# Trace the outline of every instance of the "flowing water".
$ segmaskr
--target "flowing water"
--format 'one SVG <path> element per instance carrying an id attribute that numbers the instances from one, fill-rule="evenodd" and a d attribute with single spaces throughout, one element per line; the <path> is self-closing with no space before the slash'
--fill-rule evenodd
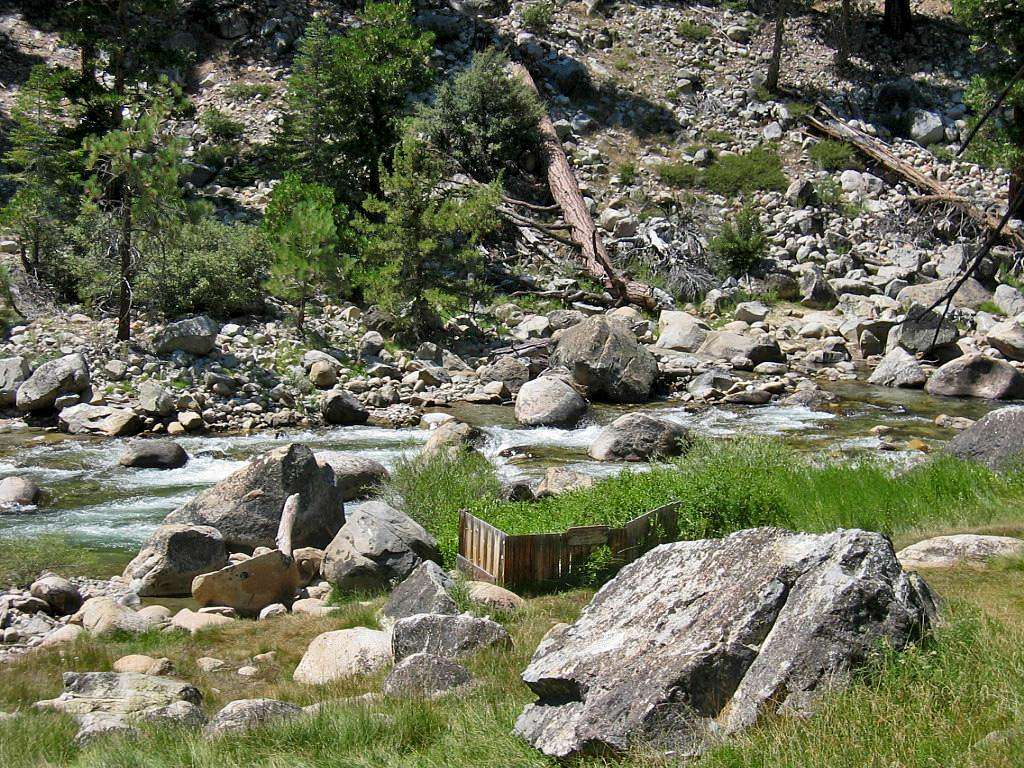
<path id="1" fill-rule="evenodd" d="M 427 437 L 425 430 L 349 427 L 270 434 L 183 437 L 179 441 L 192 457 L 186 467 L 171 471 L 127 469 L 117 463 L 125 445 L 123 440 L 77 438 L 26 428 L 0 434 L 0 478 L 17 473 L 32 476 L 50 496 L 44 508 L 0 516 L 0 537 L 29 537 L 43 533 L 61 533 L 78 543 L 99 548 L 136 548 L 170 511 L 272 447 L 302 441 L 314 450 L 349 450 L 377 460 L 389 468 L 405 453 L 414 453 Z M 934 416 L 941 412 L 978 418 L 994 406 L 988 403 L 934 399 L 917 392 L 887 390 L 851 383 L 832 386 L 841 403 L 823 411 L 788 405 L 688 407 L 670 403 L 648 404 L 643 409 L 688 426 L 695 434 L 711 436 L 758 435 L 778 436 L 800 449 L 835 454 L 877 453 L 892 458 L 911 458 L 917 452 L 879 452 L 880 441 L 869 433 L 872 426 L 885 423 L 894 429 L 888 440 L 898 442 L 917 437 L 936 447 L 952 434 L 933 425 Z M 593 462 L 586 451 L 603 426 L 630 409 L 607 406 L 594 408 L 589 421 L 573 429 L 518 427 L 509 407 L 464 405 L 450 412 L 483 429 L 487 437 L 483 450 L 505 478 L 536 477 L 553 464 L 566 465 L 597 476 L 618 472 L 624 465 Z"/>

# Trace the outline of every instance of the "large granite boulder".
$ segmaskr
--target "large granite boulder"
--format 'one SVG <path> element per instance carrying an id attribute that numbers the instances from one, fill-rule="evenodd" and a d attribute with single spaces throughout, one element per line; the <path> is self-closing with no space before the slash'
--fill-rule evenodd
<path id="1" fill-rule="evenodd" d="M 71 354 L 42 364 L 19 386 L 16 396 L 16 404 L 18 409 L 25 412 L 45 411 L 51 409 L 59 396 L 70 394 L 78 394 L 83 392 L 90 386 L 90 373 L 87 361 L 81 354 Z"/>
<path id="2" fill-rule="evenodd" d="M 143 427 L 141 419 L 132 410 L 107 406 L 93 405 L 86 403 L 81 403 L 61 409 L 58 422 L 62 430 L 70 434 L 81 435 L 91 434 L 112 437 L 136 435 Z"/>
<path id="3" fill-rule="evenodd" d="M 300 444 L 292 444 L 268 452 L 169 514 L 164 522 L 209 525 L 220 531 L 229 550 L 252 549 L 258 546 L 274 547 L 284 503 L 288 496 L 294 493 L 300 494 L 299 507 L 293 530 L 292 543 L 294 547 L 311 546 L 321 548 L 327 545 L 345 522 L 344 503 L 330 466 L 320 466 L 310 448 Z"/>
<path id="4" fill-rule="evenodd" d="M 989 344 L 1010 360 L 1020 361 L 1024 360 L 1024 325 L 1014 318 L 993 325 L 986 334 L 986 339 Z"/>
<path id="5" fill-rule="evenodd" d="M 912 304 L 908 309 L 904 320 L 889 331 L 886 349 L 890 350 L 898 346 L 915 355 L 919 354 L 932 356 L 944 353 L 952 348 L 958 336 L 957 328 L 949 318 L 944 318 L 941 313 L 918 304 Z"/>
<path id="6" fill-rule="evenodd" d="M 995 400 L 1024 398 L 1024 375 L 1007 362 L 980 355 L 969 355 L 954 359 L 938 368 L 929 379 L 925 386 L 925 390 L 928 394 L 940 396 L 967 397 Z"/>
<path id="7" fill-rule="evenodd" d="M 438 456 L 451 456 L 472 448 L 481 441 L 484 433 L 478 428 L 463 422 L 452 420 L 443 423 L 432 429 L 429 437 L 421 450 L 421 457 L 428 460 Z"/>
<path id="8" fill-rule="evenodd" d="M 488 618 L 482 618 L 469 615 L 417 614 L 396 621 L 392 631 L 392 652 L 396 663 L 416 653 L 425 653 L 448 658 L 457 658 L 491 646 L 508 647 L 512 645 L 511 637 L 502 625 Z"/>
<path id="9" fill-rule="evenodd" d="M 44 575 L 31 584 L 30 593 L 33 597 L 43 600 L 48 606 L 51 613 L 56 616 L 75 614 L 82 605 L 83 599 L 78 587 L 67 579 L 53 573 Z"/>
<path id="10" fill-rule="evenodd" d="M 77 615 L 86 631 L 94 635 L 102 635 L 110 633 L 141 634 L 159 625 L 160 621 L 124 606 L 109 596 L 97 596 L 86 600 Z"/>
<path id="11" fill-rule="evenodd" d="M 296 705 L 275 699 L 263 698 L 241 699 L 229 702 L 208 722 L 203 732 L 209 736 L 218 736 L 228 733 L 239 733 L 276 724 L 304 715 L 302 708 Z"/>
<path id="12" fill-rule="evenodd" d="M 35 708 L 53 710 L 73 716 L 81 727 L 75 740 L 82 745 L 99 734 L 134 732 L 135 726 L 146 723 L 157 723 L 198 726 L 206 721 L 199 705 L 203 699 L 198 689 L 186 682 L 166 677 L 128 672 L 64 672 L 63 677 L 64 690 L 58 698 L 36 702 Z"/>
<path id="13" fill-rule="evenodd" d="M 192 582 L 191 592 L 194 599 L 202 606 L 229 606 L 243 616 L 256 617 L 264 607 L 276 603 L 291 604 L 302 581 L 294 559 L 278 550 L 273 550 L 240 562 L 229 565 L 219 570 L 199 575 Z"/>
<path id="14" fill-rule="evenodd" d="M 946 294 L 955 283 L 959 282 L 960 278 L 955 276 L 928 282 L 922 282 L 904 287 L 897 295 L 897 300 L 905 307 L 909 308 L 916 304 L 925 307 L 930 306 Z M 969 277 L 958 289 L 953 296 L 951 303 L 954 308 L 966 308 L 977 310 L 986 302 L 992 301 L 994 295 L 989 291 L 977 280 Z"/>
<path id="15" fill-rule="evenodd" d="M 935 599 L 923 581 L 902 571 L 889 540 L 879 534 L 849 529 L 816 536 L 760 527 L 722 538 L 661 545 L 625 568 L 597 594 L 575 623 L 557 625 L 544 637 L 522 677 L 539 699 L 524 709 L 514 731 L 548 756 L 565 757 L 592 750 L 623 750 L 636 743 L 654 744 L 685 754 L 699 751 L 707 738 L 750 726 L 761 713 L 807 713 L 820 693 L 841 682 L 883 642 L 898 650 L 920 637 L 935 616 Z"/>
<path id="16" fill-rule="evenodd" d="M 435 698 L 451 691 L 468 685 L 473 680 L 470 672 L 463 666 L 447 658 L 430 654 L 418 653 L 407 657 L 398 663 L 383 682 L 382 691 L 386 696 L 393 698 Z"/>
<path id="17" fill-rule="evenodd" d="M 688 352 L 695 352 L 703 343 L 710 332 L 710 327 L 702 320 L 684 311 L 668 310 L 662 310 L 658 321 L 659 333 L 656 348 Z"/>
<path id="18" fill-rule="evenodd" d="M 527 362 L 510 355 L 500 357 L 481 371 L 479 378 L 481 384 L 499 382 L 503 383 L 511 395 L 515 396 L 523 385 L 530 380 L 530 368 Z"/>
<path id="19" fill-rule="evenodd" d="M 388 633 L 362 627 L 327 632 L 317 636 L 310 644 L 292 675 L 296 682 L 313 685 L 319 685 L 354 676 L 373 673 L 391 664 L 392 660 L 390 637 Z"/>
<path id="20" fill-rule="evenodd" d="M 167 354 L 179 351 L 199 355 L 207 355 L 213 350 L 221 325 L 206 315 L 192 318 L 188 318 L 170 323 L 157 333 L 154 339 L 154 349 L 157 354 Z"/>
<path id="21" fill-rule="evenodd" d="M 710 332 L 701 346 L 697 349 L 697 354 L 716 359 L 731 360 L 738 357 L 748 359 L 755 365 L 767 362 L 785 363 L 786 359 L 776 341 L 767 334 L 749 335 L 722 330 Z"/>
<path id="22" fill-rule="evenodd" d="M 33 479 L 21 476 L 9 476 L 0 481 L 0 514 L 5 507 L 15 510 L 21 507 L 37 504 L 42 494 L 42 490 Z"/>
<path id="23" fill-rule="evenodd" d="M 389 587 L 405 578 L 426 559 L 440 561 L 441 557 L 435 540 L 424 528 L 406 514 L 382 502 L 370 501 L 350 510 L 346 523 L 326 548 L 320 574 L 337 588 L 344 591 L 370 591 Z"/>
<path id="24" fill-rule="evenodd" d="M 420 565 L 400 584 L 394 590 L 381 612 L 383 623 L 390 624 L 400 619 L 419 614 L 441 614 L 454 615 L 460 612 L 452 595 L 456 587 L 454 580 L 434 560 L 427 560 Z"/>
<path id="25" fill-rule="evenodd" d="M 933 568 L 951 568 L 959 566 L 984 567 L 994 560 L 1005 558 L 1024 558 L 1024 539 L 1002 536 L 967 534 L 934 537 L 918 542 L 903 549 L 896 555 L 904 569 Z"/>
<path id="26" fill-rule="evenodd" d="M 389 474 L 386 468 L 379 462 L 354 453 L 339 451 L 316 451 L 316 457 L 319 464 L 330 466 L 334 472 L 336 484 L 344 501 L 354 500 L 371 494 L 383 483 L 389 479 Z"/>
<path id="27" fill-rule="evenodd" d="M 143 597 L 158 596 L 179 596 L 191 594 L 192 581 L 199 575 L 219 570 L 228 565 L 228 554 L 223 537 L 214 527 L 181 524 L 166 524 L 157 528 L 140 550 L 138 554 L 126 567 L 123 574 L 131 589 Z"/>
<path id="28" fill-rule="evenodd" d="M 885 355 L 868 379 L 869 383 L 887 387 L 921 389 L 925 384 L 928 378 L 922 367 L 915 357 L 902 347 L 896 346 Z"/>
<path id="29" fill-rule="evenodd" d="M 175 410 L 175 400 L 172 394 L 157 382 L 153 380 L 147 380 L 140 383 L 138 391 L 139 407 L 148 415 L 161 418 L 171 415 Z"/>
<path id="30" fill-rule="evenodd" d="M 168 470 L 180 468 L 186 465 L 189 458 L 187 453 L 182 446 L 172 440 L 164 439 L 152 439 L 148 440 L 139 440 L 131 443 L 119 458 L 118 463 L 122 466 L 134 468 L 142 468 Z"/>
<path id="31" fill-rule="evenodd" d="M 587 403 L 574 388 L 561 378 L 556 376 L 543 376 L 523 385 L 520 389 L 516 398 L 514 411 L 516 420 L 524 426 L 570 426 L 575 424 L 587 410 Z"/>
<path id="32" fill-rule="evenodd" d="M 369 412 L 357 398 L 346 390 L 333 389 L 324 394 L 321 400 L 320 410 L 325 422 L 332 425 L 341 426 L 361 425 L 366 423 L 369 417 Z"/>
<path id="33" fill-rule="evenodd" d="M 566 367 L 576 381 L 584 387 L 590 399 L 624 403 L 644 402 L 648 400 L 658 371 L 656 360 L 652 353 L 639 343 L 629 328 L 621 321 L 602 316 L 593 316 L 562 332 L 551 356 L 551 365 Z"/>
<path id="34" fill-rule="evenodd" d="M 689 440 L 689 431 L 684 427 L 674 422 L 656 418 L 644 413 L 631 413 L 620 417 L 602 431 L 589 448 L 589 456 L 600 461 L 645 461 L 657 456 L 671 456 L 680 454 Z"/>
<path id="35" fill-rule="evenodd" d="M 966 429 L 955 436 L 945 449 L 951 454 L 960 458 L 982 462 L 993 469 L 1001 469 L 1011 466 L 1024 458 L 1024 406 L 1009 406 L 992 411 Z"/>
<path id="36" fill-rule="evenodd" d="M 27 360 L 20 356 L 0 358 L 0 407 L 9 407 L 15 405 L 17 392 L 20 387 L 31 375 L 31 368 Z"/>

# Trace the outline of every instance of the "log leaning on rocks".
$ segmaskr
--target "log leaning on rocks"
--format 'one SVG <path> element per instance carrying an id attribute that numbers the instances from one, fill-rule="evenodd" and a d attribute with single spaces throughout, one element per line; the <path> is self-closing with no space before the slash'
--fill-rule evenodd
<path id="1" fill-rule="evenodd" d="M 998 216 L 981 210 L 964 198 L 956 196 L 945 186 L 890 151 L 883 142 L 850 126 L 819 102 L 815 107 L 821 116 L 807 115 L 804 119 L 809 133 L 848 143 L 864 155 L 925 193 L 921 200 L 942 202 L 954 206 L 989 232 L 998 232 L 1007 243 L 1018 249 L 1024 250 L 1024 235 L 1018 232 L 1004 230 Z"/>
<path id="2" fill-rule="evenodd" d="M 545 112 L 538 123 L 542 144 L 542 158 L 546 169 L 548 185 L 570 231 L 572 241 L 579 247 L 586 272 L 603 283 L 618 300 L 631 302 L 648 309 L 656 309 L 658 304 L 652 286 L 630 279 L 618 271 L 611 262 L 606 248 L 589 211 L 550 117 Z M 535 94 L 539 92 L 529 71 L 522 64 L 512 63 L 512 74 Z"/>

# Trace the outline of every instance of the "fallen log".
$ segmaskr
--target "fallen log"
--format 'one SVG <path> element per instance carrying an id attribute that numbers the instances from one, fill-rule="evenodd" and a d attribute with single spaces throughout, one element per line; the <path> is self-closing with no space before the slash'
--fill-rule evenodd
<path id="1" fill-rule="evenodd" d="M 552 197 L 561 209 L 562 216 L 569 228 L 571 239 L 580 250 L 583 267 L 588 274 L 601 282 L 617 300 L 631 302 L 648 309 L 656 309 L 657 303 L 653 288 L 643 283 L 632 280 L 618 271 L 611 262 L 607 250 L 588 209 L 550 117 L 545 112 L 538 125 L 542 142 L 542 156 Z M 513 74 L 535 93 L 539 92 L 530 73 L 522 64 L 513 63 Z"/>
<path id="2" fill-rule="evenodd" d="M 821 135 L 850 144 L 864 155 L 914 186 L 924 193 L 922 202 L 938 202 L 956 207 L 972 220 L 991 232 L 1000 228 L 1000 217 L 981 210 L 969 201 L 954 194 L 942 184 L 919 170 L 909 163 L 893 154 L 883 142 L 848 125 L 819 102 L 815 107 L 821 114 L 820 118 L 812 114 L 804 117 L 808 133 Z M 1003 230 L 1000 235 L 1010 245 L 1024 251 L 1024 233 Z"/>

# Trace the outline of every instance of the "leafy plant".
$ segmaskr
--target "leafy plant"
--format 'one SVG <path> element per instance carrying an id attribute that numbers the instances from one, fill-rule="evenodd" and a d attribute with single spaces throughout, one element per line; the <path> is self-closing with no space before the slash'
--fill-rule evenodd
<path id="1" fill-rule="evenodd" d="M 509 61 L 505 55 L 492 49 L 474 55 L 469 66 L 441 86 L 434 104 L 420 112 L 421 128 L 434 148 L 452 160 L 456 168 L 483 182 L 491 182 L 503 172 L 514 172 L 527 154 L 537 150 L 539 143 L 538 123 L 544 111 L 535 93 L 508 73 Z"/>
<path id="2" fill-rule="evenodd" d="M 682 20 L 677 25 L 675 29 L 677 35 L 682 38 L 691 41 L 700 41 L 705 39 L 711 35 L 714 30 L 710 25 L 698 23 L 690 20 Z"/>
<path id="3" fill-rule="evenodd" d="M 638 174 L 636 166 L 633 162 L 626 161 L 621 163 L 616 167 L 615 172 L 621 183 L 625 185 L 631 185 L 636 181 Z"/>
<path id="4" fill-rule="evenodd" d="M 697 186 L 701 178 L 701 170 L 690 163 L 683 162 L 661 164 L 657 170 L 660 179 L 667 184 L 679 188 L 691 188 Z"/>
<path id="5" fill-rule="evenodd" d="M 540 0 L 526 5 L 522 12 L 522 18 L 524 26 L 529 30 L 540 33 L 546 31 L 549 27 L 553 19 L 555 8 L 554 3 L 549 0 Z"/>
<path id="6" fill-rule="evenodd" d="M 813 162 L 822 170 L 834 172 L 859 167 L 853 149 L 845 142 L 826 139 L 813 144 L 808 150 L 808 154 Z"/>
<path id="7" fill-rule="evenodd" d="M 706 169 L 703 175 L 703 184 L 711 191 L 724 195 L 734 195 L 744 192 L 775 190 L 785 190 L 788 180 L 783 171 L 781 158 L 776 151 L 762 147 L 757 147 L 744 155 L 727 155 L 718 157 L 713 164 Z"/>
<path id="8" fill-rule="evenodd" d="M 767 253 L 767 238 L 756 212 L 746 205 L 733 219 L 724 223 L 718 235 L 711 239 L 708 246 L 709 250 L 719 262 L 723 273 L 736 276 L 747 274 L 754 270 L 765 257 Z"/>
<path id="9" fill-rule="evenodd" d="M 229 98 L 245 100 L 257 99 L 269 99 L 275 91 L 271 85 L 264 83 L 233 83 L 225 89 L 225 93 Z"/>
<path id="10" fill-rule="evenodd" d="M 207 134 L 217 142 L 233 143 L 239 141 L 244 135 L 244 126 L 241 121 L 216 108 L 211 108 L 202 113 L 200 121 Z"/>

